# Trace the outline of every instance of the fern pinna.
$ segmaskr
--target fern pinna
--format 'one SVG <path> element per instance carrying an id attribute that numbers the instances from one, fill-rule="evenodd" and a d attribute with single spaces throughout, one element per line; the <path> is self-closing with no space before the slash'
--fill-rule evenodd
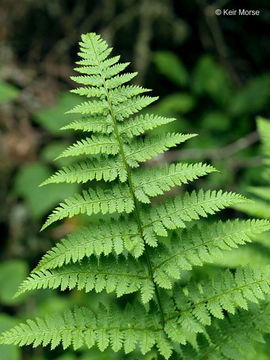
<path id="1" fill-rule="evenodd" d="M 67 236 L 46 254 L 18 290 L 18 295 L 29 290 L 44 288 L 77 289 L 87 291 L 115 293 L 117 297 L 134 292 L 133 301 L 128 303 L 124 310 L 114 305 L 108 308 L 101 304 L 98 312 L 94 312 L 89 308 L 76 308 L 68 310 L 63 314 L 49 315 L 42 319 L 29 320 L 2 334 L 1 342 L 7 344 L 42 346 L 50 344 L 52 349 L 61 343 L 64 349 L 72 345 L 76 349 L 84 346 L 90 348 L 96 344 L 101 352 L 110 346 L 114 352 L 120 351 L 121 358 L 141 359 L 151 350 L 150 358 L 180 359 L 184 358 L 239 359 L 233 353 L 242 351 L 230 342 L 232 329 L 247 316 L 248 326 L 253 322 L 252 331 L 257 335 L 257 328 L 263 328 L 265 333 L 268 329 L 264 326 L 267 302 L 252 306 L 252 312 L 246 312 L 250 302 L 256 303 L 269 293 L 270 268 L 239 268 L 233 273 L 229 271 L 216 272 L 208 278 L 196 282 L 191 270 L 196 266 L 213 262 L 226 251 L 250 241 L 253 236 L 270 228 L 268 220 L 241 220 L 205 222 L 204 218 L 232 205 L 245 201 L 243 197 L 235 193 L 218 191 L 195 191 L 174 197 L 169 197 L 163 202 L 152 204 L 152 198 L 163 194 L 172 188 L 191 181 L 214 171 L 213 167 L 202 163 L 190 164 L 180 163 L 146 169 L 140 164 L 195 136 L 194 134 L 167 133 L 157 136 L 151 135 L 150 130 L 176 119 L 147 114 L 132 116 L 157 99 L 144 94 L 150 90 L 134 85 L 124 85 L 135 77 L 136 73 L 119 74 L 127 67 L 129 63 L 119 63 L 119 56 L 109 57 L 112 50 L 96 33 L 82 34 L 77 71 L 82 75 L 71 77 L 81 86 L 71 92 L 90 98 L 69 111 L 81 116 L 64 128 L 83 131 L 87 136 L 66 149 L 59 157 L 78 157 L 79 161 L 56 172 L 43 184 L 69 182 L 85 183 L 93 179 L 101 183 L 65 200 L 49 216 L 42 229 L 59 220 L 79 214 L 112 214 L 104 222 L 82 228 Z M 257 337 L 248 332 L 241 333 L 252 344 Z M 214 357 L 218 349 L 221 357 Z"/>

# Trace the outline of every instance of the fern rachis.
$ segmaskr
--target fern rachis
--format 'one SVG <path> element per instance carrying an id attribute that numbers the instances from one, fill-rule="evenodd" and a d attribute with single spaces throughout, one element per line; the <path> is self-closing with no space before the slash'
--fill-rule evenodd
<path id="1" fill-rule="evenodd" d="M 75 308 L 64 313 L 28 321 L 3 334 L 1 338 L 2 343 L 24 345 L 29 344 L 55 347 L 62 342 L 64 349 L 71 345 L 76 349 L 86 345 L 89 349 L 96 344 L 102 352 L 109 346 L 116 352 L 123 349 L 126 354 L 137 350 L 143 355 L 152 349 L 165 358 L 181 359 L 189 349 L 188 343 L 196 347 L 197 335 L 211 333 L 213 318 L 223 319 L 225 311 L 237 315 L 238 308 L 247 309 L 250 302 L 257 302 L 270 293 L 269 280 L 270 268 L 256 269 L 244 268 L 237 269 L 234 275 L 229 271 L 215 274 L 208 279 L 195 283 L 191 280 L 184 286 L 179 281 L 188 270 L 192 275 L 193 267 L 212 262 L 224 252 L 251 241 L 254 235 L 270 228 L 269 222 L 265 220 L 215 222 L 209 223 L 201 218 L 206 218 L 229 206 L 245 201 L 243 197 L 234 193 L 218 191 L 195 191 L 171 198 L 155 206 L 151 204 L 151 199 L 166 192 L 175 186 L 180 186 L 216 170 L 207 164 L 173 164 L 159 168 L 143 169 L 139 164 L 191 138 L 196 135 L 175 133 L 153 136 L 148 131 L 173 121 L 174 119 L 149 114 L 133 116 L 157 99 L 143 94 L 150 90 L 137 86 L 125 84 L 135 77 L 136 73 L 118 74 L 129 65 L 119 63 L 119 56 L 108 58 L 112 50 L 96 33 L 82 35 L 79 55 L 83 59 L 78 62 L 79 67 L 75 69 L 81 75 L 72 77 L 74 81 L 85 86 L 72 91 L 89 99 L 69 111 L 82 116 L 63 128 L 93 133 L 67 148 L 59 157 L 72 156 L 80 161 L 60 170 L 42 184 L 68 182 L 86 183 L 93 180 L 104 182 L 103 186 L 93 186 L 59 204 L 46 221 L 42 229 L 59 220 L 79 214 L 110 214 L 110 220 L 87 226 L 67 236 L 44 256 L 38 265 L 20 287 L 18 293 L 43 288 L 77 289 L 87 291 L 115 293 L 117 297 L 134 292 L 133 301 L 123 309 L 116 306 L 108 309 L 101 306 L 96 314 L 86 308 Z M 80 155 L 88 155 L 84 161 L 80 159 Z M 120 214 L 118 218 L 112 216 L 116 213 Z"/>

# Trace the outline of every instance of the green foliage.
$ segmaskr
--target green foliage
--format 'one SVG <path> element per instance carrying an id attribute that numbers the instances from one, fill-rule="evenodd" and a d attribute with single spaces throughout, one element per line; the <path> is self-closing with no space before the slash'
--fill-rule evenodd
<path id="1" fill-rule="evenodd" d="M 159 102 L 160 103 L 155 106 L 155 111 L 160 113 L 164 115 L 168 115 L 172 116 L 178 113 L 182 115 L 182 114 L 186 114 L 190 112 L 194 109 L 195 105 L 195 100 L 190 94 L 182 92 L 178 92 L 167 96 Z"/>
<path id="2" fill-rule="evenodd" d="M 230 88 L 229 80 L 227 75 L 221 67 L 215 63 L 211 57 L 206 55 L 201 58 L 198 63 L 194 71 L 193 80 L 193 88 L 195 93 L 199 95 L 205 93 L 209 95 L 217 103 L 222 105 L 226 100 L 230 94 L 231 89 Z"/>
<path id="3" fill-rule="evenodd" d="M 162 51 L 160 51 L 155 53 L 154 61 L 160 72 L 166 76 L 172 81 L 176 83 L 176 85 L 183 86 L 181 85 L 186 85 L 188 80 L 188 74 L 181 60 L 174 54 L 170 52 Z"/>
<path id="4" fill-rule="evenodd" d="M 59 97 L 58 101 L 57 101 L 56 105 L 48 109 L 46 109 L 35 114 L 34 120 L 45 128 L 51 133 L 57 135 L 62 135 L 60 128 L 65 125 L 67 120 L 68 116 L 64 114 L 70 107 L 78 103 L 78 96 L 67 93 L 62 93 Z M 69 119 L 73 119 L 74 116 L 69 115 Z"/>
<path id="5" fill-rule="evenodd" d="M 14 299 L 14 292 L 25 277 L 28 271 L 28 268 L 25 262 L 17 260 L 12 260 L 8 261 L 0 263 L 0 285 L 1 289 L 0 296 L 0 302 L 7 305 L 13 305 L 18 303 L 23 299 Z"/>
<path id="6" fill-rule="evenodd" d="M 260 77 L 252 79 L 242 90 L 238 92 L 232 100 L 230 110 L 234 116 L 251 113 L 254 113 L 261 110 L 267 103 L 270 95 L 270 74 L 266 73 Z"/>
<path id="7" fill-rule="evenodd" d="M 19 90 L 15 87 L 10 84 L 7 83 L 0 80 L 0 103 L 13 100 L 14 98 L 15 100 L 19 93 Z"/>
<path id="8" fill-rule="evenodd" d="M 269 160 L 270 158 L 270 122 L 264 118 L 258 117 L 257 119 L 258 129 L 262 142 L 262 151 L 265 158 L 264 162 L 266 166 L 262 174 L 265 185 L 259 187 L 251 186 L 247 188 L 247 192 L 252 195 L 253 202 L 250 207 L 243 204 L 235 206 L 236 208 L 249 214 L 253 216 L 267 218 L 265 219 L 270 219 L 270 178 L 269 174 L 270 164 Z"/>
<path id="9" fill-rule="evenodd" d="M 188 183 L 215 170 L 212 166 L 203 163 L 189 164 L 174 164 L 160 168 L 143 169 L 142 163 L 191 138 L 195 134 L 167 133 L 162 130 L 158 136 L 147 132 L 152 129 L 170 123 L 174 119 L 145 114 L 133 117 L 136 113 L 157 99 L 142 94 L 149 90 L 134 86 L 124 85 L 135 77 L 136 73 L 118 74 L 129 65 L 119 63 L 119 57 L 108 58 L 112 50 L 97 34 L 82 35 L 77 72 L 81 75 L 72 77 L 78 84 L 86 85 L 75 90 L 76 95 L 87 96 L 89 100 L 73 107 L 68 113 L 81 114 L 81 118 L 73 120 L 66 128 L 93 132 L 72 145 L 58 157 L 75 157 L 75 162 L 58 171 L 42 184 L 73 183 L 84 183 L 94 180 L 88 189 L 67 198 L 57 206 L 49 216 L 42 229 L 59 220 L 82 214 L 92 216 L 109 214 L 99 222 L 80 229 L 64 238 L 46 254 L 18 290 L 18 295 L 26 291 L 43 288 L 77 289 L 95 293 L 95 300 L 103 290 L 124 297 L 120 303 L 111 305 L 99 305 L 94 311 L 89 307 L 80 307 L 27 321 L 2 334 L 1 342 L 7 344 L 42 346 L 50 345 L 52 350 L 61 343 L 64 349 L 72 346 L 76 349 L 95 346 L 101 351 L 111 348 L 115 353 L 121 350 L 124 357 L 131 353 L 132 359 L 144 360 L 163 358 L 178 359 L 181 353 L 193 352 L 200 347 L 201 337 L 205 336 L 209 343 L 204 346 L 215 347 L 216 340 L 212 335 L 219 326 L 226 339 L 230 336 L 227 323 L 237 321 L 242 316 L 238 309 L 245 309 L 247 316 L 253 313 L 247 311 L 251 303 L 262 301 L 270 292 L 270 269 L 266 266 L 253 269 L 249 267 L 237 268 L 235 272 L 212 270 L 207 278 L 198 279 L 193 268 L 223 257 L 223 253 L 251 241 L 253 236 L 270 229 L 270 222 L 265 220 L 230 221 L 224 222 L 204 219 L 228 207 L 247 201 L 243 196 L 234 193 L 202 189 L 169 197 L 167 192 L 176 186 Z M 219 69 L 215 70 L 206 89 L 218 102 L 216 76 L 226 81 Z M 252 340 L 258 340 L 254 330 L 260 327 L 268 313 L 261 318 L 261 307 L 255 308 Z M 232 345 L 226 353 L 227 359 L 235 359 Z M 207 58 L 201 66 L 205 71 L 210 68 Z M 155 198 L 162 194 L 167 200 L 158 202 Z M 125 296 L 139 291 L 139 296 Z M 246 331 L 243 335 L 240 328 L 238 336 L 247 336 Z M 205 356 L 203 347 L 198 357 Z M 214 318 L 223 319 L 219 325 Z M 183 278 L 187 279 L 186 284 L 180 283 Z M 230 321 L 227 313 L 234 315 Z"/>
<path id="10" fill-rule="evenodd" d="M 39 184 L 51 174 L 51 171 L 48 166 L 38 163 L 34 163 L 36 164 L 31 164 L 24 167 L 19 171 L 15 178 L 14 191 L 16 195 L 24 197 L 25 201 L 29 208 L 34 218 L 38 218 L 42 216 L 48 212 L 51 207 L 64 197 L 72 195 L 79 187 L 75 184 L 62 184 L 59 186 L 52 184 L 49 192 L 44 189 L 39 187 Z"/>
<path id="11" fill-rule="evenodd" d="M 195 350 L 190 347 L 183 352 L 181 352 L 181 357 L 178 359 L 193 359 L 197 360 L 208 359 L 236 359 L 242 360 L 258 358 L 256 343 L 263 343 L 264 341 L 263 334 L 267 334 L 270 332 L 269 323 L 270 308 L 268 302 L 264 302 L 259 306 L 251 306 L 249 312 L 244 311 L 240 311 L 234 316 L 229 316 L 224 320 L 217 320 L 213 322 L 213 326 L 209 328 L 205 337 L 200 337 L 198 351 Z"/>
<path id="12" fill-rule="evenodd" d="M 258 131 L 262 142 L 261 147 L 264 158 L 263 162 L 264 166 L 262 171 L 259 175 L 260 185 L 252 186 L 246 186 L 244 190 L 248 193 L 252 200 L 252 202 L 249 207 L 245 204 L 239 204 L 235 205 L 235 209 L 245 212 L 246 214 L 267 219 L 270 219 L 270 161 L 269 163 L 270 155 L 270 149 L 269 145 L 270 137 L 270 122 L 262 117 L 258 117 L 257 120 Z M 270 233 L 269 231 L 262 234 L 258 234 L 252 238 L 257 244 L 256 248 L 252 247 L 247 250 L 249 250 L 246 255 L 247 260 L 259 263 L 269 263 L 270 257 L 269 249 L 270 245 L 269 238 L 270 240 Z M 242 259 L 243 264 L 246 260 Z"/>
<path id="13" fill-rule="evenodd" d="M 197 62 L 184 82 L 179 82 L 183 73 L 187 73 L 181 58 L 169 52 L 158 51 L 153 54 L 153 60 L 159 73 L 164 95 L 158 104 L 152 106 L 152 111 L 167 116 L 175 117 L 179 120 L 166 126 L 166 131 L 190 131 L 194 129 L 203 135 L 195 140 L 192 144 L 187 143 L 186 148 L 197 148 L 197 151 L 187 151 L 189 159 L 198 159 L 202 160 L 212 158 L 215 166 L 223 170 L 224 176 L 221 177 L 213 173 L 208 180 L 212 186 L 225 186 L 229 188 L 238 184 L 238 179 L 235 175 L 238 169 L 243 167 L 243 180 L 248 172 L 245 168 L 245 160 L 238 160 L 249 156 L 248 150 L 239 152 L 234 158 L 221 152 L 215 154 L 214 149 L 222 148 L 242 137 L 253 130 L 253 116 L 262 111 L 267 112 L 267 100 L 269 96 L 269 77 L 268 73 L 253 78 L 235 88 L 232 80 L 238 81 L 238 76 L 230 73 L 228 67 L 222 66 L 211 56 L 204 54 L 198 58 Z M 165 75 L 171 83 L 172 92 L 168 94 L 167 88 L 168 84 L 163 79 Z M 159 133 L 165 129 L 157 128 L 154 132 Z M 172 58 L 174 63 L 178 66 L 172 65 Z"/>

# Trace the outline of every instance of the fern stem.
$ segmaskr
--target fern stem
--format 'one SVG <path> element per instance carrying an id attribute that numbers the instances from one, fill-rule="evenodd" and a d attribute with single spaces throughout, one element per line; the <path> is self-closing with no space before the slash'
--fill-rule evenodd
<path id="1" fill-rule="evenodd" d="M 139 206 L 136 198 L 130 170 L 126 158 L 121 139 L 118 128 L 116 119 L 112 108 L 109 94 L 105 84 L 104 85 L 105 89 L 114 125 L 114 129 L 117 140 L 119 144 L 120 153 L 127 173 L 128 182 L 130 191 L 134 204 L 134 208 L 137 221 L 140 235 L 143 240 L 145 249 L 144 253 L 146 258 L 149 275 L 154 285 L 156 297 L 160 311 L 161 316 L 162 326 L 164 326 L 165 322 L 165 318 L 158 289 L 153 276 L 153 268 L 151 263 L 150 256 L 148 250 L 148 246 L 145 242 L 143 235 L 143 229 L 142 222 L 140 216 Z"/>
<path id="2" fill-rule="evenodd" d="M 134 209 L 136 217 L 140 235 L 144 242 L 145 252 L 144 252 L 146 259 L 149 275 L 154 285 L 156 297 L 160 312 L 162 325 L 162 328 L 164 328 L 165 318 L 157 285 L 154 280 L 153 272 L 153 268 L 151 263 L 150 256 L 148 250 L 148 246 L 145 241 L 143 235 L 143 229 L 142 222 L 140 216 L 139 206 L 136 198 L 130 170 L 129 166 L 127 162 L 121 138 L 117 124 L 117 122 L 114 111 L 112 107 L 112 104 L 109 92 L 107 88 L 106 83 L 100 64 L 92 39 L 89 40 L 92 42 L 92 47 L 97 59 L 98 65 L 102 79 L 103 85 L 108 103 L 110 112 L 112 117 L 114 130 L 119 147 L 120 152 L 122 160 L 124 164 L 125 169 L 127 173 L 128 183 L 130 191 L 134 204 Z"/>

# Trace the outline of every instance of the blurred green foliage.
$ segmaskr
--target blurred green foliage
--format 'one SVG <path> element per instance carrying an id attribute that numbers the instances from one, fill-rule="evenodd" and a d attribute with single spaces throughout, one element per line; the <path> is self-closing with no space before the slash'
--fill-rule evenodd
<path id="1" fill-rule="evenodd" d="M 246 84 L 238 89 L 234 89 L 228 75 L 227 71 L 209 55 L 202 55 L 197 62 L 189 77 L 188 72 L 180 58 L 175 54 L 168 52 L 155 52 L 153 60 L 159 72 L 177 85 L 182 90 L 164 97 L 154 109 L 163 114 L 177 117 L 185 115 L 184 123 L 181 118 L 178 122 L 180 129 L 189 131 L 193 128 L 201 129 L 208 132 L 208 136 L 213 139 L 217 146 L 224 144 L 229 140 L 236 139 L 244 133 L 252 128 L 253 118 L 254 114 L 264 110 L 268 104 L 270 97 L 270 74 L 267 73 L 261 76 L 255 77 Z M 221 138 L 216 138 L 212 136 L 219 133 L 225 135 Z M 209 143 L 209 147 L 213 147 L 213 143 L 208 139 Z M 235 127 L 236 120 L 240 126 Z"/>
<path id="2" fill-rule="evenodd" d="M 0 345 L 0 352 L 2 359 L 7 360 L 20 360 L 21 358 L 21 351 L 18 347 L 14 346 L 4 345 Z M 16 320 L 10 316 L 6 314 L 2 313 L 0 313 L 0 332 L 11 329 L 15 324 L 16 326 Z"/>
<path id="3" fill-rule="evenodd" d="M 9 101 L 14 99 L 18 96 L 19 92 L 19 91 L 16 87 L 9 84 L 5 82 L 0 79 L 0 103 L 2 102 Z"/>
<path id="4" fill-rule="evenodd" d="M 69 93 L 63 92 L 65 93 L 60 94 L 59 98 L 55 106 L 46 109 L 35 114 L 34 119 L 37 123 L 49 131 L 52 135 L 63 135 L 64 133 L 59 129 L 66 125 L 70 121 L 74 119 L 74 115 L 64 113 L 69 110 L 78 103 L 78 96 Z"/>
<path id="5" fill-rule="evenodd" d="M 34 163 L 36 164 L 31 164 L 24 167 L 17 173 L 14 183 L 14 192 L 17 196 L 22 197 L 29 208 L 34 219 L 39 219 L 48 213 L 48 211 L 64 198 L 66 198 L 77 192 L 78 188 L 77 184 L 51 184 L 46 187 L 38 187 L 42 182 L 52 174 L 51 169 L 47 165 L 40 163 Z"/>
<path id="6" fill-rule="evenodd" d="M 0 301 L 2 304 L 11 305 L 17 304 L 21 302 L 23 298 L 14 298 L 14 294 L 17 292 L 18 287 L 25 278 L 29 271 L 27 264 L 23 261 L 17 260 L 9 260 L 11 261 L 6 261 L 0 264 L 0 286 L 1 290 L 0 295 Z"/>

